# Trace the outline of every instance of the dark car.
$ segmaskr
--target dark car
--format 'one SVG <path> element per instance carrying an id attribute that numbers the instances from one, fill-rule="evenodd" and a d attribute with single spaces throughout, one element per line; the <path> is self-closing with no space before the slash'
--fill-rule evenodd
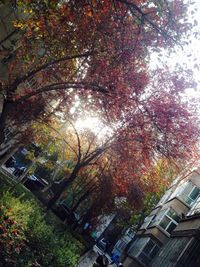
<path id="1" fill-rule="evenodd" d="M 69 223 L 71 224 L 78 223 L 80 219 L 80 216 L 76 213 L 70 210 L 67 206 L 67 205 L 61 202 L 58 206 L 56 210 L 56 214 L 64 221 L 65 220 Z"/>
<path id="2" fill-rule="evenodd" d="M 26 167 L 16 167 L 13 173 L 16 177 L 19 177 L 26 171 Z"/>
<path id="3" fill-rule="evenodd" d="M 11 157 L 6 161 L 4 165 L 8 168 L 11 168 L 16 166 L 16 160 L 13 156 Z"/>
<path id="4" fill-rule="evenodd" d="M 24 184 L 29 190 L 34 192 L 35 191 L 42 190 L 49 184 L 43 179 L 41 179 L 37 177 L 34 175 L 28 175 L 26 180 Z"/>

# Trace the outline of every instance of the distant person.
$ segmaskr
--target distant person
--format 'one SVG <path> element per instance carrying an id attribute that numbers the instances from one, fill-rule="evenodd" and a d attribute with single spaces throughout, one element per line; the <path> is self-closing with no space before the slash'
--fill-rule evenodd
<path id="1" fill-rule="evenodd" d="M 104 256 L 103 255 L 99 255 L 96 260 L 96 261 L 93 265 L 93 267 L 107 267 L 107 265 L 108 267 L 107 262 Z"/>

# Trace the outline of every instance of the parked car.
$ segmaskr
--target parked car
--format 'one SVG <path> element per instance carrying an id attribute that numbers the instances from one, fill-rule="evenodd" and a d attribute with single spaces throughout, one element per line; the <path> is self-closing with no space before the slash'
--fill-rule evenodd
<path id="1" fill-rule="evenodd" d="M 28 174 L 27 179 L 24 184 L 30 191 L 36 191 L 44 189 L 44 187 L 48 185 L 47 181 L 46 181 L 43 179 L 41 179 L 37 177 L 33 174 L 34 175 L 29 175 Z"/>
<path id="2" fill-rule="evenodd" d="M 109 241 L 105 240 L 105 238 L 103 238 L 97 242 L 93 247 L 93 251 L 98 255 L 102 255 L 106 258 L 109 265 L 113 263 L 114 263 L 111 259 L 110 255 L 107 252 L 108 242 Z M 117 265 L 112 265 L 113 267 Z"/>
<path id="3" fill-rule="evenodd" d="M 13 173 L 16 177 L 19 177 L 26 171 L 26 167 L 16 167 Z"/>
<path id="4" fill-rule="evenodd" d="M 77 215 L 77 213 L 70 210 L 65 203 L 61 202 L 60 202 L 56 210 L 56 214 L 64 221 L 65 219 L 68 223 L 72 224 L 81 222 L 80 221 L 80 217 L 78 213 Z"/>
<path id="5" fill-rule="evenodd" d="M 105 254 L 107 247 L 107 241 L 103 238 L 97 242 L 93 247 L 93 250 L 96 254 L 103 255 Z"/>
<path id="6" fill-rule="evenodd" d="M 4 166 L 5 164 L 6 168 L 11 168 L 16 166 L 16 161 L 15 157 L 11 156 L 5 163 Z"/>

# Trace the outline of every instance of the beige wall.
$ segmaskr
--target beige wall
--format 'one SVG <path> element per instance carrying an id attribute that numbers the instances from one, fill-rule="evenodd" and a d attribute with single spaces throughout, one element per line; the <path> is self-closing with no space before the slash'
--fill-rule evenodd
<path id="1" fill-rule="evenodd" d="M 168 239 L 167 235 L 162 232 L 162 230 L 161 230 L 157 227 L 154 227 L 147 229 L 145 233 L 145 235 L 152 235 L 157 239 L 163 244 L 165 244 Z"/>
<path id="2" fill-rule="evenodd" d="M 137 231 L 137 235 L 140 235 L 144 233 L 145 231 L 145 229 L 140 229 Z"/>
<path id="3" fill-rule="evenodd" d="M 195 171 L 196 172 L 194 172 L 187 178 L 190 180 L 196 185 L 199 187 L 200 187 L 200 174 Z"/>
<path id="4" fill-rule="evenodd" d="M 171 208 L 170 207 L 176 211 L 177 213 L 177 214 L 181 215 L 181 213 L 185 213 L 184 214 L 188 212 L 190 210 L 188 206 L 187 206 L 177 198 L 174 198 L 168 202 L 167 203 L 163 205 L 162 210 L 167 208 Z"/>
<path id="5" fill-rule="evenodd" d="M 175 228 L 174 232 L 181 231 L 194 230 L 199 228 L 200 226 L 200 217 L 196 218 L 195 218 L 187 220 L 181 221 L 177 227 Z"/>

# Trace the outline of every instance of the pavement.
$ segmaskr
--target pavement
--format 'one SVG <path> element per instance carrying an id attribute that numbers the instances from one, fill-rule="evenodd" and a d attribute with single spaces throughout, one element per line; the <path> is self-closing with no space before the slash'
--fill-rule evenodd
<path id="1" fill-rule="evenodd" d="M 77 266 L 78 267 L 92 267 L 98 255 L 92 250 L 91 250 L 85 254 L 81 257 Z M 116 267 L 116 264 L 113 264 L 111 265 L 108 266 L 115 267 Z M 105 255 L 108 257 L 110 257 L 107 254 Z"/>
<path id="2" fill-rule="evenodd" d="M 91 250 L 85 254 L 81 257 L 77 266 L 78 267 L 92 267 L 92 266 L 95 261 L 97 257 L 96 253 L 92 250 Z"/>

